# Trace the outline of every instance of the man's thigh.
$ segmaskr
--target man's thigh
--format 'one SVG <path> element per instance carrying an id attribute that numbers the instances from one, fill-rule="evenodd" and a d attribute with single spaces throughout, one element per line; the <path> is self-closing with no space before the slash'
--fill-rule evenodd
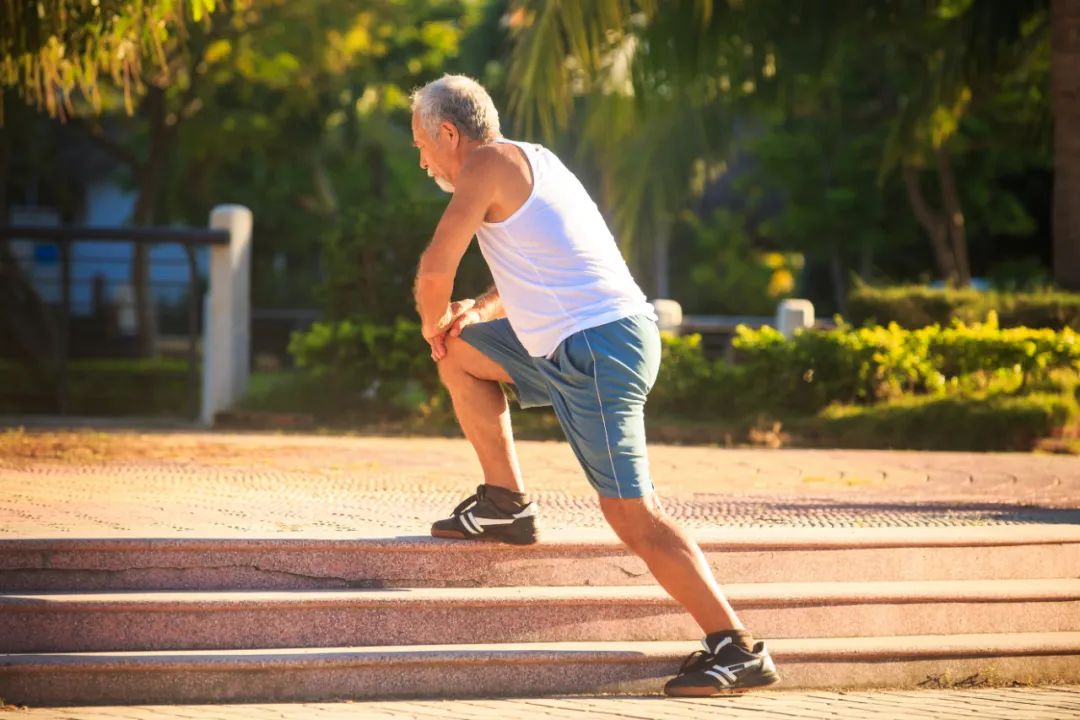
<path id="1" fill-rule="evenodd" d="M 459 337 L 472 351 L 481 355 L 501 370 L 502 376 L 494 376 L 495 371 L 487 363 L 485 367 L 494 374 L 491 379 L 512 385 L 517 401 L 522 408 L 547 406 L 552 405 L 548 388 L 542 375 L 514 333 L 507 320 L 503 318 L 466 326 Z M 473 371 L 465 366 L 469 373 Z"/>
<path id="2" fill-rule="evenodd" d="M 448 359 L 455 363 L 469 374 L 479 379 L 511 384 L 513 380 L 503 366 L 488 356 L 483 352 L 459 337 L 448 337 L 446 343 Z"/>

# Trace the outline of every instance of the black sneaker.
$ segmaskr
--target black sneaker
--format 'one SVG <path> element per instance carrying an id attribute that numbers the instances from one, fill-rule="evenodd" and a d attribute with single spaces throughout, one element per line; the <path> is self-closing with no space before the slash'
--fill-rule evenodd
<path id="1" fill-rule="evenodd" d="M 731 642 L 732 638 L 726 637 L 715 642 L 711 647 L 708 638 L 702 642 L 706 649 L 692 654 L 684 662 L 677 676 L 667 683 L 664 690 L 668 696 L 683 697 L 705 697 L 744 692 L 751 689 L 769 686 L 779 682 L 780 678 L 764 642 L 757 642 L 750 652 Z"/>
<path id="2" fill-rule="evenodd" d="M 481 484 L 474 495 L 465 500 L 455 508 L 451 517 L 437 521 L 432 526 L 431 533 L 433 537 L 478 540 L 489 540 L 521 545 L 534 544 L 537 540 L 534 503 L 523 504 L 511 513 L 499 508 L 488 495 L 489 486 Z"/>

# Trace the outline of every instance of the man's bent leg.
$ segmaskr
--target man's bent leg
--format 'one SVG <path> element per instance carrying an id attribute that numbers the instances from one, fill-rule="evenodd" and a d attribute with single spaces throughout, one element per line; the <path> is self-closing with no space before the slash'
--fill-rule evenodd
<path id="1" fill-rule="evenodd" d="M 519 493 L 524 492 L 520 468 L 513 441 L 509 407 L 499 382 L 512 383 L 510 376 L 500 365 L 479 350 L 457 337 L 447 337 L 447 356 L 438 362 L 439 376 L 450 392 L 456 416 L 466 437 L 475 449 L 484 474 L 485 484 L 501 487 Z"/>
<path id="2" fill-rule="evenodd" d="M 718 585 L 704 556 L 696 542 L 664 512 L 653 493 L 642 498 L 622 499 L 600 496 L 600 504 L 605 517 L 620 539 L 644 561 L 660 585 L 692 615 L 707 635 L 721 631 L 742 630 L 743 626 Z"/>

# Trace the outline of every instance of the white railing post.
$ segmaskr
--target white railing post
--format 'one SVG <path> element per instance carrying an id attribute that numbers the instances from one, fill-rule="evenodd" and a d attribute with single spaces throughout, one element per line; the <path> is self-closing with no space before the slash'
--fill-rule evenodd
<path id="1" fill-rule="evenodd" d="M 250 276 L 253 215 L 248 208 L 238 205 L 219 205 L 210 213 L 210 228 L 229 231 L 230 239 L 229 245 L 210 245 L 209 289 L 204 301 L 203 366 L 202 397 L 200 419 L 206 425 L 212 424 L 215 413 L 229 407 L 243 396 L 247 387 L 250 356 Z"/>
<path id="2" fill-rule="evenodd" d="M 683 320 L 683 315 L 681 306 L 676 300 L 665 298 L 652 299 L 652 304 L 655 312 L 658 318 L 658 325 L 660 330 L 678 334 Z"/>
<path id="3" fill-rule="evenodd" d="M 815 323 L 815 316 L 814 307 L 810 301 L 805 299 L 784 299 L 777 308 L 776 323 L 777 330 L 783 334 L 785 338 L 791 338 L 796 329 L 813 327 Z"/>

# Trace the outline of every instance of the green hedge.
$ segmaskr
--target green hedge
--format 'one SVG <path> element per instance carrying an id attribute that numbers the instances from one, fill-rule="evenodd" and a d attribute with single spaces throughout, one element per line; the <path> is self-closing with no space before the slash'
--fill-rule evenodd
<path id="1" fill-rule="evenodd" d="M 906 330 L 897 325 L 857 328 L 844 324 L 832 330 L 803 331 L 788 340 L 769 326 L 755 331 L 741 326 L 734 342 L 738 364 L 706 359 L 699 336 L 676 337 L 665 334 L 661 372 L 649 399 L 649 420 L 691 421 L 747 430 L 772 418 L 807 442 L 844 446 L 973 449 L 1021 449 L 1080 417 L 1076 398 L 1080 379 L 1080 335 L 1068 329 L 999 328 L 992 312 L 986 323 Z M 302 405 L 271 409 L 308 411 L 325 421 L 426 418 L 431 422 L 449 420 L 450 404 L 415 322 L 399 318 L 391 327 L 355 320 L 315 324 L 308 332 L 294 334 L 290 347 L 302 372 L 264 397 Z"/>
<path id="2" fill-rule="evenodd" d="M 985 292 L 970 289 L 935 289 L 922 286 L 902 286 L 876 287 L 858 284 L 849 295 L 846 319 L 854 325 L 887 324 L 894 322 L 904 328 L 915 329 L 935 324 L 946 326 L 955 319 L 969 324 L 985 318 L 990 311 L 997 311 L 1001 327 L 1024 327 L 1080 330 L 1080 294 L 1047 290 L 1029 293 Z"/>
<path id="3" fill-rule="evenodd" d="M 992 313 L 988 323 L 905 330 L 897 325 L 856 328 L 846 325 L 827 331 L 804 331 L 787 340 L 773 328 L 751 329 L 740 327 L 734 343 L 738 365 L 706 360 L 698 336 L 676 337 L 665 334 L 661 374 L 648 402 L 651 411 L 664 416 L 740 425 L 746 430 L 769 418 L 779 420 L 805 442 L 840 446 L 972 449 L 1029 449 L 1033 441 L 1080 418 L 1080 335 L 1067 328 L 1060 331 L 996 327 Z"/>
<path id="4" fill-rule="evenodd" d="M 816 416 L 787 423 L 788 430 L 798 433 L 803 443 L 845 448 L 894 448 L 926 450 L 1029 451 L 1038 439 L 1050 436 L 1055 429 L 1067 424 L 1080 415 L 1075 399 L 1065 395 L 1034 394 L 1025 396 L 992 395 L 985 397 L 911 397 L 880 405 L 832 405 Z"/>
<path id="5" fill-rule="evenodd" d="M 734 344 L 744 375 L 739 381 L 751 387 L 746 391 L 759 407 L 812 414 L 832 402 L 867 404 L 895 399 L 905 395 L 973 394 L 987 390 L 1022 393 L 1051 381 L 1056 371 L 1080 372 L 1080 337 L 1070 329 L 998 328 L 992 312 L 987 323 L 968 325 L 956 322 L 950 327 L 933 326 L 908 331 L 896 325 L 854 328 L 844 324 L 833 330 L 801 332 L 788 341 L 772 327 L 755 330 L 740 327 Z"/>
<path id="6" fill-rule="evenodd" d="M 165 416 L 186 417 L 188 397 L 188 370 L 186 360 L 164 359 L 74 359 L 68 364 L 69 414 L 96 416 Z M 0 360 L 0 414 L 51 413 L 58 412 L 54 387 L 36 382 L 25 366 L 13 361 Z"/>
<path id="7" fill-rule="evenodd" d="M 292 333 L 289 348 L 298 368 L 306 372 L 311 391 L 317 395 L 307 410 L 324 417 L 369 415 L 373 413 L 405 414 L 447 403 L 427 345 L 416 322 L 398 317 L 392 325 L 382 325 L 358 319 L 318 322 L 304 332 Z"/>

